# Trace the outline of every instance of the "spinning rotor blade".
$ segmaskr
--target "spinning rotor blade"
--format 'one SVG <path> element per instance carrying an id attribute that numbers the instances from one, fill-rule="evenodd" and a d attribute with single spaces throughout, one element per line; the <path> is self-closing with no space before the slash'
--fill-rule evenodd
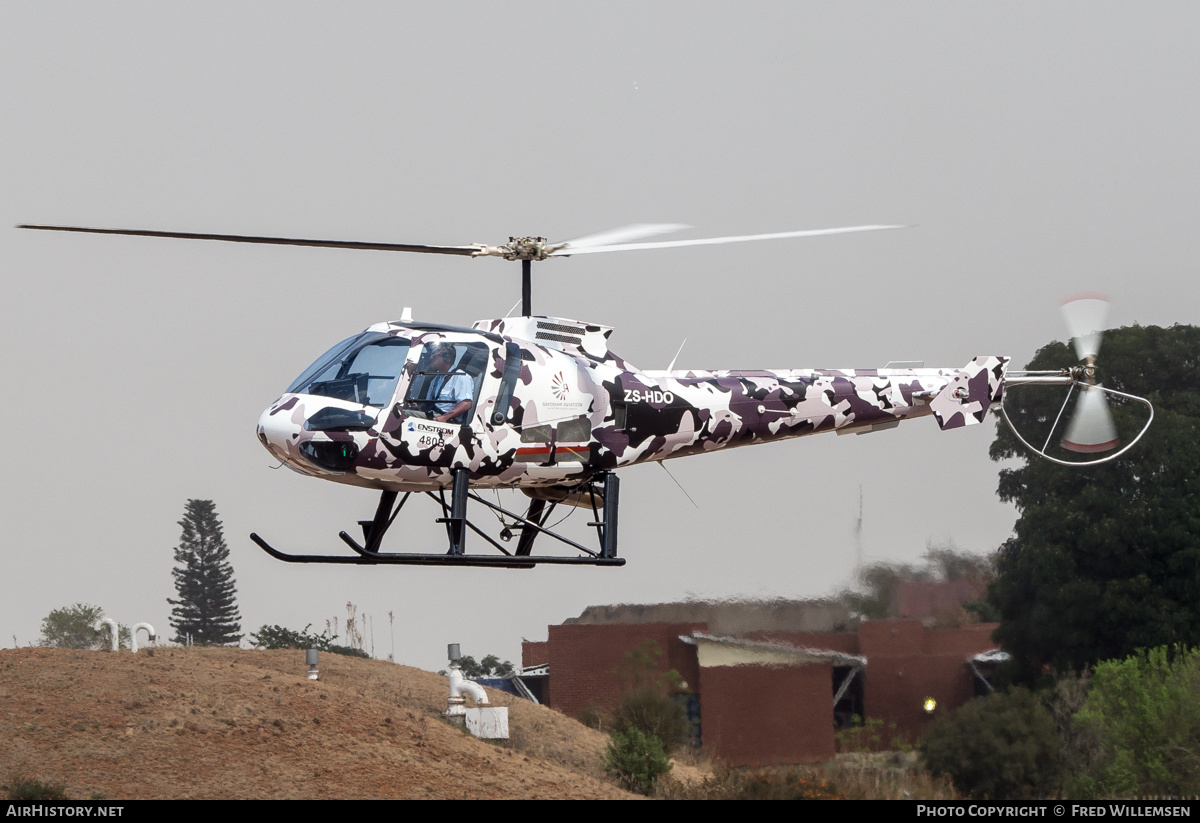
<path id="1" fill-rule="evenodd" d="M 1062 442 L 1063 448 L 1080 453 L 1095 453 L 1110 450 L 1118 445 L 1117 433 L 1105 394 L 1098 386 L 1094 387 L 1085 385 L 1081 396 Z"/>
<path id="2" fill-rule="evenodd" d="M 212 240 L 260 244 L 394 251 L 472 256 L 479 254 L 480 246 L 441 246 L 410 244 L 340 241 L 220 234 L 78 227 L 21 224 L 17 228 L 40 230 L 189 239 Z"/>
<path id="3" fill-rule="evenodd" d="M 763 240 L 828 235 L 856 232 L 906 228 L 899 225 L 865 225 L 827 229 L 805 230 L 764 234 L 642 243 L 631 243 L 561 248 L 551 252 L 546 256 L 564 256 L 593 253 L 692 246 L 725 244 Z"/>
<path id="4" fill-rule="evenodd" d="M 567 241 L 561 245 L 575 250 L 586 247 L 605 246 L 626 243 L 646 237 L 674 232 L 692 227 L 686 224 L 634 224 L 616 228 Z"/>
<path id="5" fill-rule="evenodd" d="M 1074 348 L 1080 360 L 1094 359 L 1099 352 L 1102 334 L 1109 307 L 1109 299 L 1107 295 L 1095 292 L 1087 292 L 1069 296 L 1060 301 L 1060 306 L 1068 331 L 1073 339 Z"/>

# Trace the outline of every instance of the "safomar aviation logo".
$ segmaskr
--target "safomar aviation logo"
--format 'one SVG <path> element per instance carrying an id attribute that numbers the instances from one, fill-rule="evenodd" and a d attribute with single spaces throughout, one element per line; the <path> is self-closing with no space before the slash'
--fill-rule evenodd
<path id="1" fill-rule="evenodd" d="M 552 384 L 552 392 L 555 398 L 561 401 L 567 398 L 569 391 L 569 386 L 561 371 L 555 375 Z"/>

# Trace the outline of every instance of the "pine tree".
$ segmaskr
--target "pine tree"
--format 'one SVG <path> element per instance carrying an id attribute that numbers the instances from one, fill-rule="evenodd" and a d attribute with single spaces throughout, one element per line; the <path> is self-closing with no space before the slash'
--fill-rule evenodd
<path id="1" fill-rule="evenodd" d="M 173 607 L 170 623 L 176 633 L 175 642 L 184 642 L 189 634 L 193 643 L 199 645 L 229 645 L 238 643 L 241 637 L 233 569 L 228 561 L 229 551 L 223 537 L 223 531 L 212 501 L 191 499 L 187 502 L 183 519 L 178 524 L 183 528 L 180 542 L 175 551 L 176 568 L 172 571 L 179 599 L 167 599 Z"/>

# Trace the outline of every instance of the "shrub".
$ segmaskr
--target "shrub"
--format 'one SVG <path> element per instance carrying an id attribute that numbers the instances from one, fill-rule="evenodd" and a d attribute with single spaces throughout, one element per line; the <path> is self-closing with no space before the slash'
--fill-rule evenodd
<path id="1" fill-rule="evenodd" d="M 1016 687 L 1007 693 L 995 693 L 969 702 L 952 715 L 935 722 L 921 738 L 918 746 L 931 773 L 950 775 L 958 790 L 980 799 L 1008 800 L 1050 796 L 1058 789 L 1060 770 L 1060 746 L 1053 717 L 1030 691 Z"/>
<path id="2" fill-rule="evenodd" d="M 637 730 L 645 736 L 656 738 L 667 751 L 673 751 L 684 742 L 690 728 L 684 707 L 670 696 L 654 688 L 645 688 L 626 695 L 621 701 L 614 714 L 613 724 L 615 729 L 624 731 Z"/>
<path id="3" fill-rule="evenodd" d="M 1167 648 L 1160 647 L 1134 657 L 1102 662 L 1095 669 L 1092 687 L 1074 719 L 1074 731 L 1095 741 L 1093 758 L 1067 779 L 1067 789 L 1071 797 L 1194 796 L 1200 793 L 1200 700 L 1200 650 L 1181 654 L 1172 660 Z"/>
<path id="4" fill-rule="evenodd" d="M 884 721 L 878 718 L 863 718 L 855 713 L 850 725 L 834 733 L 838 751 L 845 753 L 853 752 L 864 753 L 885 750 L 911 751 L 912 746 L 900 731 L 895 721 Z"/>
<path id="5" fill-rule="evenodd" d="M 647 795 L 651 794 L 659 777 L 669 772 L 672 767 L 660 740 L 652 735 L 648 736 L 635 728 L 615 731 L 612 735 L 606 750 L 604 760 L 606 772 L 618 778 L 623 785 L 632 791 Z"/>
<path id="6" fill-rule="evenodd" d="M 322 634 L 317 636 L 308 631 L 312 624 L 310 623 L 300 632 L 277 625 L 264 625 L 255 633 L 250 633 L 250 639 L 256 648 L 265 649 L 311 649 L 349 656 L 369 659 L 369 654 L 361 649 L 333 644 L 333 640 L 337 639 L 337 635 Z"/>
<path id="7" fill-rule="evenodd" d="M 94 628 L 96 622 L 104 616 L 104 611 L 101 607 L 89 604 L 77 603 L 72 606 L 68 606 L 53 610 L 42 620 L 40 645 L 53 648 L 88 649 L 110 648 L 107 631 L 96 632 Z M 129 648 L 131 635 L 128 626 L 121 626 L 119 630 L 119 643 L 121 648 Z"/>
<path id="8" fill-rule="evenodd" d="M 679 673 L 673 669 L 661 671 L 658 664 L 663 654 L 654 640 L 648 640 L 622 655 L 622 663 L 617 672 L 625 684 L 625 694 L 613 713 L 613 729 L 624 731 L 636 729 L 646 736 L 657 738 L 667 751 L 673 751 L 684 742 L 691 730 L 686 710 L 672 695 L 684 690 L 685 686 Z"/>
<path id="9" fill-rule="evenodd" d="M 8 800 L 21 801 L 64 801 L 69 799 L 64 784 L 43 782 L 38 780 L 12 778 L 6 786 L 2 787 L 4 798 Z"/>

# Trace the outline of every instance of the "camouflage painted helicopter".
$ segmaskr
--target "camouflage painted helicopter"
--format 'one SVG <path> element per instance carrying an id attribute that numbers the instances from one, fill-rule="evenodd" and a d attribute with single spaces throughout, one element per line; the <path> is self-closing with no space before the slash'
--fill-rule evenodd
<path id="1" fill-rule="evenodd" d="M 531 263 L 580 254 L 740 242 L 898 228 L 894 226 L 864 226 L 678 241 L 634 242 L 686 227 L 674 224 L 638 224 L 553 245 L 540 237 L 510 238 L 508 245 L 437 246 L 32 225 L 20 228 L 495 257 L 522 262 L 522 316 L 480 321 L 468 329 L 412 321 L 408 309 L 400 321 L 379 323 L 335 345 L 305 370 L 259 418 L 257 437 L 272 455 L 301 474 L 381 491 L 374 518 L 361 522 L 362 544 L 343 531 L 339 535 L 354 555 L 299 555 L 280 552 L 255 533 L 250 538 L 275 558 L 289 562 L 492 566 L 526 568 L 541 563 L 623 566 L 617 550 L 620 468 L 730 448 L 827 432 L 862 434 L 895 427 L 903 420 L 931 415 L 943 430 L 978 424 L 993 407 L 1002 414 L 1005 385 L 1063 385 L 1083 392 L 1062 444 L 1082 454 L 1109 451 L 1118 445 L 1106 394 L 1150 402 L 1095 384 L 1095 363 L 1106 298 L 1085 294 L 1064 304 L 1083 365 L 1039 373 L 1010 371 L 1008 356 L 978 356 L 962 367 L 933 369 L 913 362 L 891 363 L 882 369 L 647 371 L 635 367 L 609 350 L 610 327 L 531 313 Z M 425 493 L 436 500 L 450 545 L 445 553 L 381 552 L 384 535 L 413 493 Z M 591 511 L 599 545 L 591 550 L 546 525 L 559 504 Z M 479 493 L 491 489 L 519 489 L 531 500 L 522 514 L 508 510 Z M 499 542 L 466 516 L 469 500 L 499 514 Z M 531 554 L 535 539 L 544 534 L 578 552 L 568 556 Z M 500 553 L 468 554 L 465 547 L 469 529 Z M 1123 450 L 1081 465 L 1114 459 L 1140 439 L 1145 427 Z M 1050 436 L 1041 449 L 1025 444 L 1046 459 Z"/>

